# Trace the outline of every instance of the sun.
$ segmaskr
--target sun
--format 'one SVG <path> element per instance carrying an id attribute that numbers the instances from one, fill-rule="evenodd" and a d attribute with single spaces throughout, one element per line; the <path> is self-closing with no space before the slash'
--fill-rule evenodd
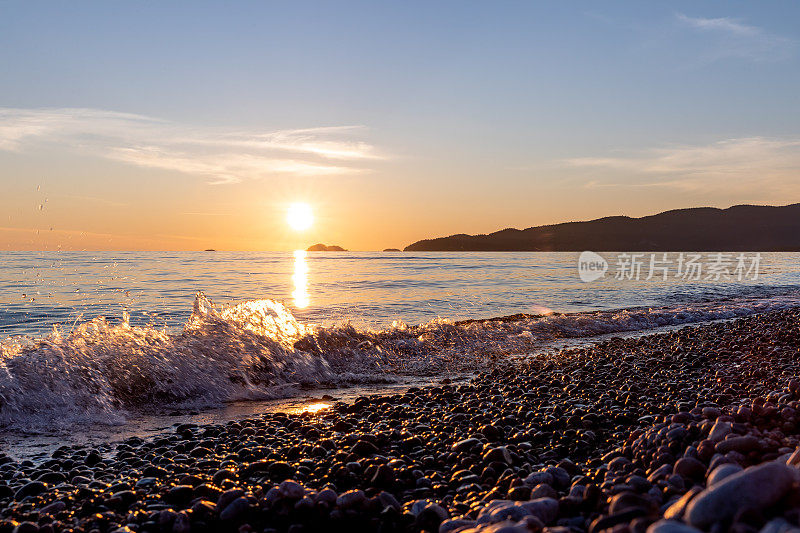
<path id="1" fill-rule="evenodd" d="M 287 214 L 287 222 L 291 228 L 297 231 L 302 231 L 310 228 L 313 223 L 314 219 L 313 213 L 310 205 L 306 203 L 294 203 L 289 206 Z"/>

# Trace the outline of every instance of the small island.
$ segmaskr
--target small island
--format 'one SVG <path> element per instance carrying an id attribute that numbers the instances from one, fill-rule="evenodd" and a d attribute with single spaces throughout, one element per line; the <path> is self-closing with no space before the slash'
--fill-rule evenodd
<path id="1" fill-rule="evenodd" d="M 321 251 L 324 252 L 343 252 L 347 250 L 339 246 L 335 245 L 328 246 L 322 243 L 318 243 L 308 247 L 306 251 L 311 252 L 317 252 Z"/>
<path id="2" fill-rule="evenodd" d="M 397 248 L 387 248 L 382 251 L 384 252 L 400 252 L 403 251 Z"/>

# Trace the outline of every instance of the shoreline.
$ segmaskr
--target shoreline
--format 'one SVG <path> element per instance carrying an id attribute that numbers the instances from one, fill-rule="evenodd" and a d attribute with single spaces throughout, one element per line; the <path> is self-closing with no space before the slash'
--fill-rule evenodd
<path id="1" fill-rule="evenodd" d="M 757 531 L 766 524 L 799 526 L 800 516 L 786 503 L 800 497 L 791 468 L 774 461 L 794 452 L 800 442 L 800 361 L 795 360 L 800 341 L 800 309 L 766 313 L 646 335 L 611 338 L 589 346 L 569 348 L 520 361 L 502 362 L 466 383 L 413 387 L 402 393 L 366 396 L 311 413 L 272 413 L 219 424 L 181 424 L 174 432 L 146 439 L 133 437 L 115 445 L 60 447 L 42 464 L 0 457 L 0 531 L 125 530 L 121 531 L 317 531 L 426 531 L 489 530 L 505 520 L 518 531 L 595 532 L 613 528 L 616 533 L 692 531 L 680 521 L 658 523 L 665 514 L 702 530 L 732 526 Z M 727 500 L 742 503 L 747 495 L 760 503 L 744 514 L 717 505 L 709 485 L 727 490 Z"/>
<path id="2" fill-rule="evenodd" d="M 0 449 L 17 461 L 30 460 L 35 462 L 47 459 L 56 448 L 62 445 L 91 445 L 107 443 L 118 443 L 129 437 L 152 438 L 181 424 L 207 425 L 234 422 L 267 413 L 284 412 L 288 414 L 301 413 L 311 405 L 340 401 L 351 403 L 361 395 L 380 396 L 404 392 L 408 388 L 467 382 L 476 374 L 487 369 L 477 367 L 470 370 L 444 372 L 440 375 L 389 374 L 384 378 L 369 382 L 311 387 L 287 387 L 288 393 L 273 398 L 236 400 L 219 405 L 175 406 L 164 406 L 145 411 L 133 409 L 119 414 L 118 420 L 111 422 L 76 422 L 70 431 L 39 423 L 23 428 L 17 426 L 0 428 Z M 628 339 L 656 335 L 689 327 L 697 327 L 734 320 L 736 318 L 722 318 L 704 322 L 692 322 L 647 329 L 603 333 L 587 337 L 573 337 L 555 338 L 528 352 L 507 355 L 508 363 L 518 363 L 532 357 L 551 356 L 562 351 L 585 347 L 616 338 Z M 500 321 L 508 317 L 500 317 L 473 322 Z"/>

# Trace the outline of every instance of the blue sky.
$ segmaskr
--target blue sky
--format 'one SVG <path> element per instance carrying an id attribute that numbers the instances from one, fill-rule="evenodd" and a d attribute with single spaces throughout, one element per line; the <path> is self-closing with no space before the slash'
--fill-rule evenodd
<path id="1" fill-rule="evenodd" d="M 5 248 L 44 241 L 32 231 L 53 228 L 47 247 L 60 239 L 68 246 L 189 247 L 211 240 L 233 248 L 278 248 L 290 246 L 276 215 L 287 201 L 309 201 L 326 222 L 311 237 L 365 249 L 404 245 L 416 239 L 455 232 L 477 232 L 623 213 L 638 216 L 680 206 L 799 202 L 800 140 L 800 5 L 795 2 L 286 2 L 0 2 L 0 183 L 9 193 L 2 202 Z M 80 236 L 66 244 L 66 232 Z"/>

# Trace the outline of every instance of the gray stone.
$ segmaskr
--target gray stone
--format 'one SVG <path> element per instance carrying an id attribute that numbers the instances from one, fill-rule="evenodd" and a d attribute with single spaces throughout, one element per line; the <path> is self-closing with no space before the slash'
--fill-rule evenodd
<path id="1" fill-rule="evenodd" d="M 250 502 L 246 497 L 242 496 L 229 503 L 220 514 L 219 516 L 221 520 L 236 520 L 249 510 L 250 506 Z"/>
<path id="2" fill-rule="evenodd" d="M 56 501 L 42 508 L 38 511 L 43 514 L 47 514 L 51 515 L 56 514 L 66 509 L 66 504 L 62 501 Z"/>
<path id="3" fill-rule="evenodd" d="M 715 468 L 707 477 L 707 487 L 715 484 L 732 475 L 742 471 L 743 469 L 740 465 L 732 463 L 724 463 Z"/>
<path id="4" fill-rule="evenodd" d="M 694 498 L 701 492 L 701 488 L 695 487 L 688 491 L 670 506 L 667 509 L 664 513 L 664 518 L 668 520 L 673 520 L 682 519 L 689 503 Z"/>
<path id="5" fill-rule="evenodd" d="M 347 509 L 359 506 L 366 501 L 366 494 L 361 490 L 351 490 L 342 494 L 338 497 L 336 502 L 338 507 L 342 509 Z"/>
<path id="6" fill-rule="evenodd" d="M 731 476 L 703 491 L 689 504 L 686 514 L 689 523 L 697 527 L 705 528 L 717 522 L 730 519 L 738 512 L 748 510 L 760 510 L 776 503 L 790 490 L 797 477 L 797 471 L 792 467 L 779 463 L 771 462 L 749 468 Z"/>
<path id="7" fill-rule="evenodd" d="M 765 524 L 764 526 L 760 531 L 760 533 L 800 533 L 800 529 L 793 525 L 783 518 L 778 517 Z"/>
<path id="8" fill-rule="evenodd" d="M 759 442 L 758 438 L 750 435 L 745 436 L 738 436 L 728 438 L 716 444 L 715 449 L 718 453 L 725 454 L 732 451 L 745 454 L 758 448 L 759 446 Z"/>
<path id="9" fill-rule="evenodd" d="M 553 477 L 551 473 L 544 471 L 534 472 L 527 476 L 524 481 L 525 484 L 531 486 L 535 486 L 540 484 L 553 485 Z"/>
<path id="10" fill-rule="evenodd" d="M 700 533 L 700 531 L 679 521 L 671 520 L 659 520 L 648 527 L 647 533 Z"/>
<path id="11" fill-rule="evenodd" d="M 303 497 L 304 493 L 304 487 L 300 484 L 296 482 L 290 480 L 286 480 L 281 483 L 278 488 L 281 495 L 286 498 L 293 499 L 299 499 Z"/>
<path id="12" fill-rule="evenodd" d="M 459 441 L 453 444 L 451 448 L 452 451 L 457 453 L 471 450 L 475 445 L 480 444 L 479 440 L 475 438 L 470 438 Z"/>
<path id="13" fill-rule="evenodd" d="M 725 421 L 717 421 L 714 425 L 709 433 L 708 439 L 715 442 L 721 442 L 727 435 L 731 433 L 732 429 L 732 423 Z"/>
<path id="14" fill-rule="evenodd" d="M 540 498 L 520 504 L 528 510 L 530 515 L 534 516 L 540 520 L 543 524 L 550 524 L 557 518 L 559 510 L 559 501 L 553 498 Z"/>
<path id="15" fill-rule="evenodd" d="M 439 528 L 439 533 L 449 533 L 453 531 L 460 530 L 466 528 L 475 526 L 476 522 L 471 520 L 459 519 L 450 519 L 452 520 L 447 520 L 442 523 Z"/>

